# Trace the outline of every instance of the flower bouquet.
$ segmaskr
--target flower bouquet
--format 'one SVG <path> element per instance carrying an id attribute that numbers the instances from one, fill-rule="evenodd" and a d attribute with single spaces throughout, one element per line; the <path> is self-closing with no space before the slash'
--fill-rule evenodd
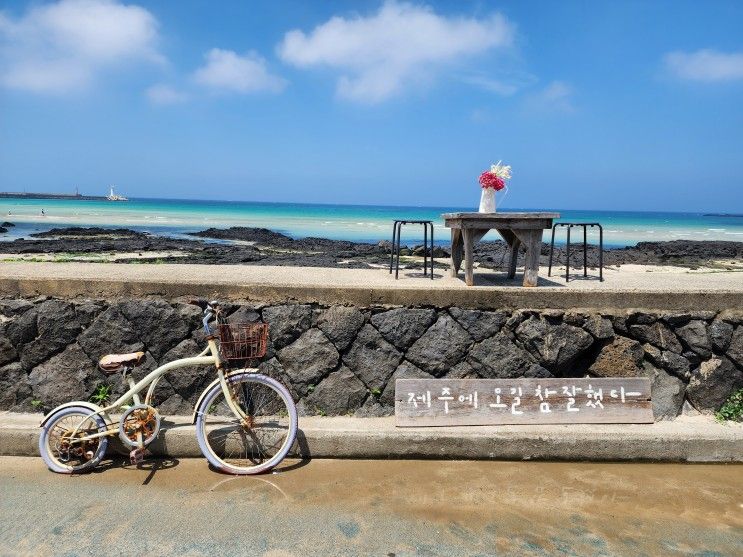
<path id="1" fill-rule="evenodd" d="M 491 165 L 490 171 L 485 171 L 480 175 L 479 180 L 482 190 L 479 212 L 484 213 L 492 213 L 496 212 L 496 202 L 495 193 L 504 189 L 507 191 L 507 182 L 511 177 L 511 166 L 501 164 L 499 160 L 497 164 Z"/>

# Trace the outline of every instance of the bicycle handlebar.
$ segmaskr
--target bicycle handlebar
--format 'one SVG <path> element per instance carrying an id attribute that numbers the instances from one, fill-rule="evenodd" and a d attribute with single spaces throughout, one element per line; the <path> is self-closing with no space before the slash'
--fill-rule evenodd
<path id="1" fill-rule="evenodd" d="M 198 299 L 193 299 L 188 302 L 199 307 L 204 311 L 204 317 L 202 320 L 204 330 L 207 335 L 211 335 L 211 331 L 209 325 L 209 321 L 211 321 L 219 310 L 219 303 L 217 300 L 209 301 Z"/>

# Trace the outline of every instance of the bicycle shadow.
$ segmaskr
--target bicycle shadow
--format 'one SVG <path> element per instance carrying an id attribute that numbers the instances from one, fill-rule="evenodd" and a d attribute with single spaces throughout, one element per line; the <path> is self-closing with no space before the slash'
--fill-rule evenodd
<path id="1" fill-rule="evenodd" d="M 96 474 L 104 473 L 107 471 L 115 469 L 122 470 L 149 470 L 149 473 L 143 481 L 141 485 L 145 486 L 150 483 L 158 471 L 172 469 L 176 467 L 180 464 L 180 460 L 173 457 L 165 457 L 153 455 L 147 455 L 143 461 L 139 463 L 133 464 L 122 454 L 112 454 L 107 453 L 107 460 L 102 461 L 99 465 L 92 469 L 89 473 Z"/>

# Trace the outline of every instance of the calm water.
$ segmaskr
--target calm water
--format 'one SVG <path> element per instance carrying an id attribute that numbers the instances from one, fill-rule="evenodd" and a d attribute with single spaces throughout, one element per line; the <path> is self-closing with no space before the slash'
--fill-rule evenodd
<path id="1" fill-rule="evenodd" d="M 433 220 L 436 224 L 436 241 L 447 242 L 449 234 L 440 217 L 443 212 L 475 210 L 471 207 L 412 207 L 300 204 L 151 199 L 136 199 L 126 202 L 59 200 L 0 199 L 0 221 L 8 220 L 18 225 L 0 238 L 9 240 L 58 226 L 118 226 L 176 237 L 210 227 L 248 226 L 269 228 L 297 238 L 311 236 L 369 242 L 376 242 L 391 236 L 391 224 L 394 219 Z M 687 213 L 588 211 L 569 211 L 556 209 L 565 221 L 598 221 L 605 227 L 605 244 L 612 246 L 632 245 L 640 241 L 688 239 L 709 240 L 743 240 L 743 215 L 726 217 Z M 421 234 L 412 231 L 406 232 L 407 238 L 418 238 Z M 40 216 L 43 208 L 46 216 Z"/>

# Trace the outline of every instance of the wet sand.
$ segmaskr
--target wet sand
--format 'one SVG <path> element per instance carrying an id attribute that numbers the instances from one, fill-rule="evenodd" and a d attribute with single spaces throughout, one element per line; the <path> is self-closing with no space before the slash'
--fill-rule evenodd
<path id="1" fill-rule="evenodd" d="M 114 548 L 122 554 L 187 555 L 734 555 L 743 554 L 743 465 L 691 465 L 398 461 L 321 461 L 283 463 L 278 473 L 256 477 L 231 477 L 212 472 L 203 459 L 147 462 L 141 471 L 118 462 L 106 464 L 99 472 L 79 477 L 63 477 L 46 472 L 40 459 L 0 457 L 0 482 L 4 491 L 0 507 L 0 544 L 12 554 L 100 553 L 102 547 Z"/>

